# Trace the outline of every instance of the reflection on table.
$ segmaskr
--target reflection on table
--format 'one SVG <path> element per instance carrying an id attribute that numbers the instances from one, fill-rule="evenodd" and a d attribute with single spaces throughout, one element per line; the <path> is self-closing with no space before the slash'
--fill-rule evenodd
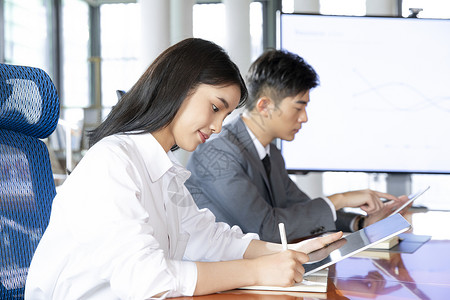
<path id="1" fill-rule="evenodd" d="M 422 235 L 429 235 L 433 237 L 413 253 L 403 253 L 383 252 L 376 255 L 370 252 L 363 253 L 357 257 L 349 257 L 330 267 L 327 293 L 304 293 L 236 290 L 210 295 L 198 297 L 184 297 L 180 299 L 203 300 L 252 299 L 257 300 L 279 300 L 348 299 L 352 300 L 357 299 L 450 299 L 450 260 L 448 256 L 450 252 L 450 212 L 429 211 L 427 212 L 411 213 L 405 216 L 412 225 L 411 233 Z"/>
<path id="2" fill-rule="evenodd" d="M 450 251 L 450 212 L 428 212 L 419 214 L 411 214 L 407 217 L 413 226 L 412 233 L 429 234 L 432 238 L 413 253 L 402 253 L 382 252 L 377 258 L 372 252 L 366 257 L 351 257 L 336 264 L 335 268 L 330 273 L 330 279 L 334 281 L 339 292 L 350 299 L 371 299 L 381 296 L 386 296 L 380 298 L 395 299 L 446 299 L 450 297 L 450 261 L 447 256 Z M 440 230 L 438 238 L 434 234 L 434 229 L 437 224 L 442 228 L 446 228 L 447 233 L 446 237 Z M 417 217 L 422 223 L 415 222 Z M 328 295 L 326 299 L 335 299 Z"/>

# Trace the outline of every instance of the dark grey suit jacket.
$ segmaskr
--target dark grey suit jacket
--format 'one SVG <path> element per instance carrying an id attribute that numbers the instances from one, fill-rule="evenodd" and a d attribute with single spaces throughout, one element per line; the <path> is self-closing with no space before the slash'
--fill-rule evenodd
<path id="1" fill-rule="evenodd" d="M 259 234 L 262 240 L 276 242 L 280 242 L 278 223 L 284 222 L 287 236 L 289 241 L 303 237 L 327 231 L 339 230 L 350 231 L 348 226 L 355 215 L 338 212 L 338 219 L 335 224 L 329 205 L 322 198 L 312 199 L 302 192 L 290 178 L 285 168 L 284 160 L 278 148 L 274 144 L 270 145 L 271 172 L 270 185 L 262 163 L 252 140 L 241 118 L 237 118 L 225 126 L 219 136 L 197 147 L 187 164 L 187 168 L 192 174 L 185 184 L 191 193 L 195 201 L 200 208 L 209 208 L 215 215 L 218 221 L 225 222 L 232 226 L 237 225 L 245 232 L 254 232 Z"/>

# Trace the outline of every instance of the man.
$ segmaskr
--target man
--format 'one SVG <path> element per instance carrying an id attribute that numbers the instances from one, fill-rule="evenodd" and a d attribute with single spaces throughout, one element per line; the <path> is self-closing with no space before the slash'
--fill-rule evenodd
<path id="1" fill-rule="evenodd" d="M 263 240 L 280 242 L 278 223 L 285 223 L 288 240 L 292 241 L 303 237 L 333 230 L 354 231 L 359 229 L 383 218 L 407 199 L 369 190 L 347 192 L 319 198 L 311 199 L 289 178 L 281 152 L 272 142 L 277 138 L 288 141 L 293 140 L 296 134 L 307 120 L 306 108 L 309 101 L 310 90 L 318 86 L 318 77 L 313 68 L 297 55 L 285 51 L 271 50 L 266 52 L 255 61 L 250 68 L 247 78 L 249 97 L 244 113 L 225 126 L 223 130 L 217 137 L 206 143 L 199 146 L 193 153 L 187 165 L 192 174 L 186 185 L 200 208 L 207 207 L 215 214 L 217 220 L 240 226 L 244 232 L 257 232 Z M 367 213 L 368 217 L 342 212 L 343 207 L 360 207 Z M 394 200 L 386 204 L 379 198 Z"/>

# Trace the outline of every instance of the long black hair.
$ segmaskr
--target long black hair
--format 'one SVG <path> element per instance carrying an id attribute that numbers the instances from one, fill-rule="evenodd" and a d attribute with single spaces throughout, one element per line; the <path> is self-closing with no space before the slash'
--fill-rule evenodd
<path id="1" fill-rule="evenodd" d="M 170 47 L 160 54 L 129 91 L 127 91 L 113 108 L 104 122 L 95 129 L 89 133 L 89 145 L 93 145 L 104 137 L 118 133 L 130 132 L 141 133 L 151 133 L 163 128 L 171 123 L 183 102 L 190 93 L 194 92 L 198 85 L 203 84 L 223 86 L 234 84 L 240 85 L 241 95 L 238 107 L 244 106 L 247 96 L 247 89 L 238 68 L 231 60 L 227 53 L 219 46 L 212 42 L 196 38 L 188 38 Z"/>

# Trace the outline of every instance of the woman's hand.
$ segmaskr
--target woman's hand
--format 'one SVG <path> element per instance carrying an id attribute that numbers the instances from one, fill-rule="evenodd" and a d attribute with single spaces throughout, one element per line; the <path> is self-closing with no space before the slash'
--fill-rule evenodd
<path id="1" fill-rule="evenodd" d="M 305 240 L 295 244 L 290 244 L 289 243 L 288 248 L 296 251 L 300 251 L 305 253 L 308 254 L 313 251 L 320 249 L 338 240 L 342 237 L 343 233 L 341 232 L 337 232 L 335 233 L 329 234 L 325 236 L 313 238 L 311 239 Z"/>
<path id="2" fill-rule="evenodd" d="M 264 241 L 254 240 L 250 243 L 244 256 L 247 260 L 253 273 L 251 277 L 255 279 L 254 285 L 292 286 L 294 283 L 302 281 L 304 272 L 303 264 L 309 261 L 308 253 L 312 252 L 334 242 L 342 237 L 342 232 L 338 232 L 326 236 L 314 238 L 297 243 L 288 245 L 288 250 L 283 251 L 281 244 L 262 242 Z"/>
<path id="3" fill-rule="evenodd" d="M 274 254 L 261 256 L 250 261 L 256 271 L 255 276 L 256 281 L 255 285 L 267 285 L 287 287 L 303 280 L 303 275 L 305 271 L 302 265 L 309 260 L 308 255 L 301 252 L 291 250 L 287 250 Z"/>
<path id="4" fill-rule="evenodd" d="M 314 238 L 297 243 L 288 245 L 288 250 L 283 251 L 281 244 L 262 242 L 264 241 L 254 240 L 250 243 L 244 256 L 247 260 L 253 273 L 252 278 L 256 278 L 252 285 L 264 285 L 287 286 L 292 286 L 294 283 L 302 281 L 304 272 L 303 264 L 309 261 L 308 253 L 324 247 L 338 240 L 342 237 L 342 232 L 338 232 L 326 236 Z"/>

